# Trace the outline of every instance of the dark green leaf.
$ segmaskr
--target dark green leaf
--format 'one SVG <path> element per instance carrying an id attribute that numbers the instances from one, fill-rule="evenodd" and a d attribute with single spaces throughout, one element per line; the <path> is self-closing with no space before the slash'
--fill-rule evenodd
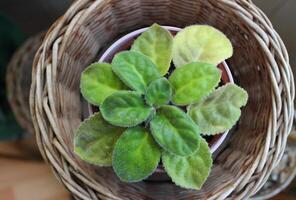
<path id="1" fill-rule="evenodd" d="M 147 89 L 146 96 L 146 100 L 149 105 L 154 105 L 158 106 L 167 104 L 170 100 L 172 95 L 172 88 L 169 82 L 166 78 L 160 78 L 150 83 Z"/>
<path id="2" fill-rule="evenodd" d="M 177 155 L 183 156 L 187 156 L 193 154 L 199 147 L 200 138 L 198 125 L 196 125 L 188 115 L 178 108 L 174 106 L 162 106 L 157 112 L 156 116 L 152 120 L 150 123 L 150 127 L 154 138 L 158 143 L 162 147 L 166 150 Z"/>
<path id="3" fill-rule="evenodd" d="M 113 155 L 113 166 L 114 170 L 117 175 L 122 181 L 129 182 L 137 182 L 142 180 L 146 178 L 154 172 L 157 167 L 160 160 L 161 153 L 160 149 L 153 139 L 151 135 L 146 129 L 139 127 L 135 127 L 129 129 L 121 136 L 116 144 Z"/>
<path id="4" fill-rule="evenodd" d="M 124 83 L 131 88 L 135 90 L 144 94 L 146 90 L 146 89 L 150 82 L 159 78 L 160 78 L 160 74 L 155 64 L 146 56 L 140 53 L 131 51 L 125 51 L 120 53 L 115 56 L 112 62 L 112 68 L 113 70 Z"/>
<path id="5" fill-rule="evenodd" d="M 109 122 L 110 124 L 118 126 L 127 127 L 135 126 L 141 123 L 147 119 L 152 112 L 153 108 L 146 105 L 139 92 L 131 91 L 119 91 L 107 97 L 100 108 L 100 109 L 105 120 Z"/>

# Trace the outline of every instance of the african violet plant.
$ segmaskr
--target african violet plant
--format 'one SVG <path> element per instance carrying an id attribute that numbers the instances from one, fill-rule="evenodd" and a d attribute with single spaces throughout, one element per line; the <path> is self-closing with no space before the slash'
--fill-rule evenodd
<path id="1" fill-rule="evenodd" d="M 232 56 L 232 45 L 225 35 L 212 27 L 204 25 L 195 25 L 187 27 L 173 37 L 170 32 L 155 23 L 137 38 L 129 51 L 119 52 L 113 59 L 111 64 L 105 63 L 97 63 L 90 65 L 81 75 L 81 93 L 92 104 L 98 106 L 100 111 L 87 119 L 80 125 L 75 136 L 75 153 L 82 159 L 90 163 L 101 166 L 113 166 L 114 171 L 121 180 L 127 182 L 137 182 L 145 179 L 155 171 L 161 160 L 165 170 L 175 184 L 187 189 L 200 189 L 209 175 L 212 164 L 211 152 L 207 142 L 201 135 L 214 135 L 230 129 L 238 120 L 241 113 L 240 108 L 246 104 L 248 96 L 244 90 L 234 84 L 227 84 L 215 90 L 221 80 L 221 71 L 217 68 L 217 64 Z M 171 74 L 168 74 L 172 59 L 175 69 Z M 187 113 L 184 111 L 184 106 L 187 106 Z"/>

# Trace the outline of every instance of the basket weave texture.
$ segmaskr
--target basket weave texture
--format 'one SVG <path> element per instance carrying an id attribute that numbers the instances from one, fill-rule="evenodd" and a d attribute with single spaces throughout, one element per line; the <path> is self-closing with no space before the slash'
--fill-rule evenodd
<path id="1" fill-rule="evenodd" d="M 265 15 L 249 0 L 123 0 L 119 1 L 115 0 L 77 0 L 69 9 L 50 29 L 47 34 L 42 46 L 37 53 L 34 61 L 30 101 L 31 112 L 39 146 L 42 153 L 60 179 L 77 199 L 226 199 L 245 199 L 253 195 L 263 186 L 273 169 L 279 162 L 284 152 L 288 134 L 292 126 L 293 110 L 294 88 L 293 76 L 289 64 L 289 59 L 285 46 L 270 22 Z M 142 27 L 148 26 L 155 22 L 164 25 L 176 26 L 181 28 L 193 24 L 209 24 L 223 31 L 231 40 L 234 46 L 234 55 L 228 62 L 236 83 L 246 89 L 250 95 L 247 107 L 243 110 L 240 121 L 226 147 L 217 157 L 210 176 L 201 191 L 185 190 L 180 188 L 169 182 L 143 182 L 131 184 L 121 183 L 110 168 L 102 168 L 87 164 L 73 154 L 73 138 L 75 131 L 82 119 L 85 102 L 81 97 L 79 89 L 80 76 L 83 69 L 98 59 L 98 55 L 118 38 L 123 35 Z"/>
<path id="2" fill-rule="evenodd" d="M 15 52 L 10 61 L 7 67 L 6 76 L 6 88 L 8 101 L 17 121 L 21 126 L 25 130 L 30 134 L 34 134 L 34 130 L 30 112 L 29 101 L 30 90 L 31 82 L 31 74 L 33 62 L 34 57 L 37 51 L 41 44 L 45 34 L 41 33 L 37 35 L 26 40 L 24 44 Z"/>
<path id="3" fill-rule="evenodd" d="M 270 199 L 278 194 L 287 188 L 296 176 L 296 145 L 295 141 L 289 139 L 284 153 L 282 159 L 279 163 L 273 170 L 268 180 L 261 189 L 253 198 L 252 196 L 252 200 L 266 200 Z"/>

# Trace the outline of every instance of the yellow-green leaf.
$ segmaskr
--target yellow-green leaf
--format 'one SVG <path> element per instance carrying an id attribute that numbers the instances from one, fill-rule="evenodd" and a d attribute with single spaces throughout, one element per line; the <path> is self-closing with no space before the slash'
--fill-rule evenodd
<path id="1" fill-rule="evenodd" d="M 131 50 L 140 52 L 150 58 L 156 65 L 161 75 L 165 75 L 167 72 L 170 66 L 172 58 L 172 54 L 173 38 L 170 32 L 157 24 L 153 24 L 148 30 L 144 32 L 137 38 L 132 46 Z"/>
<path id="2" fill-rule="evenodd" d="M 240 108 L 246 105 L 248 97 L 248 95 L 246 91 L 238 86 L 230 83 L 221 87 L 200 102 L 196 104 L 191 105 L 188 110 L 188 113 L 196 124 L 200 127 L 202 133 L 206 135 L 212 135 L 221 133 L 229 129 L 239 120 L 241 113 Z"/>
<path id="3" fill-rule="evenodd" d="M 188 105 L 197 102 L 202 98 L 211 93 L 218 84 L 220 80 L 221 76 L 221 71 L 215 66 L 211 64 L 193 62 L 179 68 L 175 69 L 169 78 L 169 80 L 172 86 L 174 91 L 173 95 L 172 102 L 177 105 Z"/>
<path id="4" fill-rule="evenodd" d="M 82 123 L 80 125 L 76 132 L 74 139 L 74 152 L 83 160 L 87 162 L 101 166 L 112 166 L 112 155 L 115 143 L 120 136 L 124 131 L 125 129 L 118 127 L 113 126 L 106 122 L 99 113 L 94 114 L 94 115 L 87 119 Z"/>
<path id="5" fill-rule="evenodd" d="M 221 62 L 231 57 L 233 53 L 233 49 L 232 45 L 230 41 L 222 32 L 218 30 L 213 27 L 206 25 L 193 25 L 183 29 L 182 31 L 178 32 L 174 38 L 173 49 L 173 61 L 176 67 L 179 67 L 191 62 L 196 62 L 194 61 L 209 63 L 216 65 Z"/>
<path id="6" fill-rule="evenodd" d="M 113 72 L 110 64 L 104 63 L 96 63 L 92 64 L 84 70 L 81 76 L 81 80 L 80 84 L 81 92 L 83 96 L 86 100 L 92 104 L 97 105 L 101 105 L 105 98 L 110 95 L 117 91 L 122 90 L 126 87 L 124 85 L 122 82 Z"/>
<path id="7" fill-rule="evenodd" d="M 177 156 L 168 152 L 164 152 L 162 156 L 162 161 L 165 169 L 168 174 L 171 178 L 173 182 L 177 185 L 186 189 L 191 189 L 200 190 L 210 173 L 212 165 L 212 159 L 211 155 L 210 150 L 207 143 L 203 138 L 200 142 L 200 147 L 198 151 L 197 151 L 192 155 L 185 157 Z"/>

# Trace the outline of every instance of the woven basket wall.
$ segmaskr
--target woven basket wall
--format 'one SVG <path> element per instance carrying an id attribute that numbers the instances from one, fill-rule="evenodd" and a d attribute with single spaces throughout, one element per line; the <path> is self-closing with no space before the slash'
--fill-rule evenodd
<path id="1" fill-rule="evenodd" d="M 42 43 L 42 39 L 44 38 L 44 32 L 30 38 L 15 52 L 10 61 L 7 67 L 6 76 L 6 88 L 8 101 L 17 121 L 26 132 L 28 134 L 26 139 L 19 144 L 23 144 L 29 148 L 37 150 L 35 139 L 31 139 L 34 133 L 34 130 L 30 112 L 29 102 L 29 98 L 31 82 L 31 74 L 33 61 L 35 54 Z"/>
<path id="2" fill-rule="evenodd" d="M 287 52 L 285 46 L 267 18 L 250 0 L 120 0 L 78 0 L 70 8 L 50 29 L 47 34 L 42 46 L 36 54 L 33 69 L 33 76 L 30 102 L 33 121 L 40 149 L 44 156 L 52 167 L 56 174 L 71 192 L 76 199 L 226 199 L 245 199 L 253 195 L 263 186 L 275 165 L 279 162 L 284 152 L 288 134 L 291 128 L 293 115 L 294 83 Z M 209 24 L 223 31 L 231 40 L 234 46 L 234 55 L 228 62 L 237 84 L 245 88 L 248 92 L 250 97 L 247 107 L 243 110 L 241 119 L 225 150 L 220 153 L 216 159 L 210 176 L 203 188 L 199 191 L 184 190 L 168 182 L 149 182 L 145 181 L 134 184 L 121 183 L 110 168 L 101 168 L 90 165 L 78 159 L 73 153 L 73 136 L 75 131 L 82 119 L 84 100 L 80 95 L 79 86 L 80 76 L 83 69 L 98 59 L 98 55 L 113 42 L 121 36 L 136 29 L 150 25 L 155 22 L 164 25 L 182 27 L 192 24 Z"/>
<path id="3" fill-rule="evenodd" d="M 296 145 L 295 141 L 291 140 L 288 140 L 288 143 L 281 161 L 279 163 L 273 170 L 268 180 L 261 189 L 253 198 L 252 196 L 252 200 L 266 200 L 270 199 L 286 189 L 290 184 L 292 182 L 296 175 Z"/>

